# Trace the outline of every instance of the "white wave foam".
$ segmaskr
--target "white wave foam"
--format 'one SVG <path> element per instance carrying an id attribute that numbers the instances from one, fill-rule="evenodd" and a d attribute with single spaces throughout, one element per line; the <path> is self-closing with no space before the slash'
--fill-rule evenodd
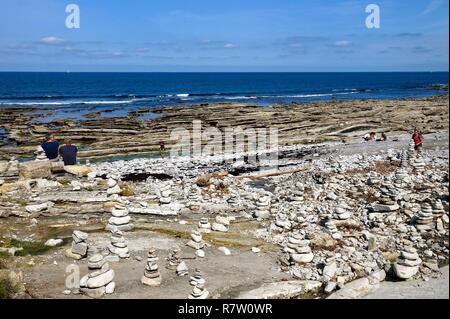
<path id="1" fill-rule="evenodd" d="M 6 105 L 29 106 L 51 106 L 74 105 L 107 105 L 126 104 L 130 104 L 134 102 L 141 101 L 149 100 L 149 98 L 136 98 L 138 99 L 122 100 L 109 100 L 87 101 L 78 101 L 74 100 L 70 101 L 52 102 L 18 102 L 20 103 L 14 102 L 0 102 L 0 105 Z"/>

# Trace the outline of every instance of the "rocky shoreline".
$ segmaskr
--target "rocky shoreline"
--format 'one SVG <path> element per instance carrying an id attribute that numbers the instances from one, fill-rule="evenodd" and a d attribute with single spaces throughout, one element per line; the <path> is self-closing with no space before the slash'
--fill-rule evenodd
<path id="1" fill-rule="evenodd" d="M 374 112 L 371 129 L 390 132 L 388 142 L 365 143 L 358 137 L 369 127 L 343 106 L 355 108 L 361 101 L 335 102 L 343 108 L 328 116 L 330 122 L 319 127 L 311 122 L 302 122 L 301 132 L 316 130 L 318 135 L 307 139 L 313 141 L 327 129 L 334 140 L 304 145 L 296 142 L 305 141 L 290 121 L 281 132 L 282 145 L 278 150 L 278 166 L 275 170 L 269 162 L 259 162 L 259 166 L 246 162 L 247 153 L 238 154 L 236 162 L 226 162 L 222 156 L 199 158 L 141 158 L 93 163 L 84 166 L 62 167 L 44 162 L 19 163 L 15 159 L 4 161 L 0 186 L 0 272 L 14 278 L 17 285 L 13 297 L 60 298 L 207 298 L 359 298 L 377 289 L 382 281 L 428 280 L 439 276 L 441 267 L 449 264 L 449 179 L 448 118 L 448 102 L 442 97 L 414 101 L 424 119 L 422 125 L 427 127 L 424 152 L 418 153 L 410 146 L 410 134 L 403 134 L 411 125 L 407 123 L 409 102 L 400 101 L 398 109 L 387 105 L 390 101 L 380 101 L 366 107 Z M 70 264 L 80 267 L 82 280 L 78 287 L 65 287 L 65 270 Z M 301 112 L 310 116 L 326 107 L 336 107 L 331 105 L 313 104 Z M 248 106 L 225 106 L 225 113 L 254 109 Z M 198 114 L 186 115 L 193 110 L 177 110 L 178 116 L 187 116 L 186 123 Z M 260 111 L 262 118 L 275 110 L 275 106 Z M 298 106 L 287 106 L 285 117 Z"/>
<path id="2" fill-rule="evenodd" d="M 448 128 L 448 94 L 428 98 L 416 99 L 382 100 L 339 100 L 311 103 L 293 103 L 285 105 L 275 105 L 264 107 L 248 104 L 225 103 L 221 104 L 204 104 L 187 107 L 168 107 L 152 109 L 145 109 L 129 112 L 128 116 L 108 117 L 92 117 L 82 118 L 78 121 L 66 118 L 54 119 L 48 123 L 42 123 L 35 121 L 43 116 L 41 112 L 48 112 L 49 117 L 54 110 L 33 108 L 3 108 L 0 117 L 0 125 L 5 131 L 0 153 L 0 159 L 9 160 L 12 156 L 30 158 L 35 150 L 35 146 L 41 142 L 47 133 L 51 132 L 59 139 L 70 137 L 81 149 L 79 156 L 83 159 L 103 158 L 145 154 L 150 156 L 159 150 L 159 142 L 164 141 L 168 147 L 176 142 L 169 139 L 173 129 L 192 129 L 192 120 L 201 120 L 203 129 L 210 127 L 224 131 L 226 127 L 259 128 L 277 127 L 280 145 L 313 144 L 331 141 L 340 141 L 362 136 L 369 131 L 386 132 L 388 136 L 410 132 L 414 126 L 423 127 L 425 134 Z M 156 118 L 143 120 L 139 117 L 148 113 L 158 114 Z"/>

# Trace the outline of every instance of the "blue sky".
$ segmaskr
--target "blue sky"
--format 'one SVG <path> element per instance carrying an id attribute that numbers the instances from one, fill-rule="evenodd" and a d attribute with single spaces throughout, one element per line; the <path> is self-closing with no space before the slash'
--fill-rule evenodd
<path id="1" fill-rule="evenodd" d="M 449 50 L 448 35 L 448 0 L 326 1 L 322 0 L 230 0 L 224 1 L 182 0 L 75 0 L 68 2 L 59 0 L 0 0 L 0 70 L 7 71 L 255 71 L 448 71 Z M 366 4 L 377 3 L 381 10 L 381 29 L 369 29 L 365 27 Z M 64 8 L 70 3 L 79 5 L 81 12 L 81 29 L 66 29 L 65 22 L 67 15 Z"/>

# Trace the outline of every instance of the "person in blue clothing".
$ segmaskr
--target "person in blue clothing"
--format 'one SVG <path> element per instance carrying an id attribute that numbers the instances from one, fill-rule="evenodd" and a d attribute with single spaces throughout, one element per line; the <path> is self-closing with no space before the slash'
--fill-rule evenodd
<path id="1" fill-rule="evenodd" d="M 70 165 L 76 165 L 77 163 L 77 154 L 78 150 L 76 146 L 72 144 L 70 139 L 66 139 L 64 145 L 60 147 L 59 152 L 63 160 L 65 166 Z"/>
<path id="2" fill-rule="evenodd" d="M 41 144 L 41 146 L 49 160 L 57 160 L 58 158 L 59 143 L 55 139 L 53 135 L 52 134 L 48 134 L 45 142 Z"/>

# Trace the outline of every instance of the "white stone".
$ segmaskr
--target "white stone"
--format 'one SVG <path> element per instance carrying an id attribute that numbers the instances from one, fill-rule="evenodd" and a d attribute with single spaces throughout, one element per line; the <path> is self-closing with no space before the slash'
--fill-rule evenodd
<path id="1" fill-rule="evenodd" d="M 231 251 L 226 247 L 219 247 L 218 250 L 225 254 L 227 256 L 231 255 Z"/>
<path id="2" fill-rule="evenodd" d="M 205 253 L 204 250 L 200 249 L 198 251 L 197 249 L 195 253 L 196 255 L 196 256 L 200 258 L 204 258 L 205 257 Z"/>
<path id="3" fill-rule="evenodd" d="M 107 294 L 111 294 L 114 293 L 116 284 L 114 283 L 116 282 L 110 282 L 110 283 L 106 285 L 105 289 L 105 293 Z"/>
<path id="4" fill-rule="evenodd" d="M 261 251 L 261 249 L 256 247 L 252 247 L 251 250 L 253 253 L 260 253 Z"/>
<path id="5" fill-rule="evenodd" d="M 228 230 L 228 229 L 225 225 L 217 223 L 213 223 L 211 227 L 212 230 L 214 231 L 223 232 L 227 232 Z"/>
<path id="6" fill-rule="evenodd" d="M 107 180 L 107 184 L 108 188 L 112 188 L 116 186 L 117 185 L 117 181 L 113 179 L 112 180 L 111 178 Z"/>
<path id="7" fill-rule="evenodd" d="M 399 263 L 395 263 L 393 267 L 394 267 L 394 271 L 397 277 L 401 278 L 402 279 L 408 279 L 412 277 L 418 273 L 419 268 L 418 266 L 412 267 L 407 266 L 398 264 Z"/>
<path id="8" fill-rule="evenodd" d="M 90 277 L 87 281 L 86 286 L 89 288 L 98 288 L 103 287 L 110 283 L 114 278 L 115 273 L 113 269 L 110 269 L 102 274 L 95 277 Z"/>
<path id="9" fill-rule="evenodd" d="M 323 270 L 323 276 L 325 281 L 329 281 L 334 278 L 337 271 L 337 264 L 334 262 L 333 262 L 326 265 Z"/>
<path id="10" fill-rule="evenodd" d="M 306 253 L 308 254 L 291 254 L 291 257 L 294 262 L 302 264 L 303 263 L 308 263 L 312 261 L 314 257 L 315 256 L 311 253 Z"/>
<path id="11" fill-rule="evenodd" d="M 31 205 L 27 205 L 25 208 L 27 212 L 32 213 L 37 213 L 46 210 L 48 208 L 48 204 L 47 203 L 43 203 L 41 204 Z"/>
<path id="12" fill-rule="evenodd" d="M 121 189 L 118 184 L 117 186 L 116 184 L 116 186 L 107 189 L 107 194 L 109 195 L 120 194 L 122 190 Z"/>
<path id="13" fill-rule="evenodd" d="M 63 243 L 63 240 L 61 239 L 50 239 L 46 241 L 44 245 L 50 247 L 54 247 Z"/>

